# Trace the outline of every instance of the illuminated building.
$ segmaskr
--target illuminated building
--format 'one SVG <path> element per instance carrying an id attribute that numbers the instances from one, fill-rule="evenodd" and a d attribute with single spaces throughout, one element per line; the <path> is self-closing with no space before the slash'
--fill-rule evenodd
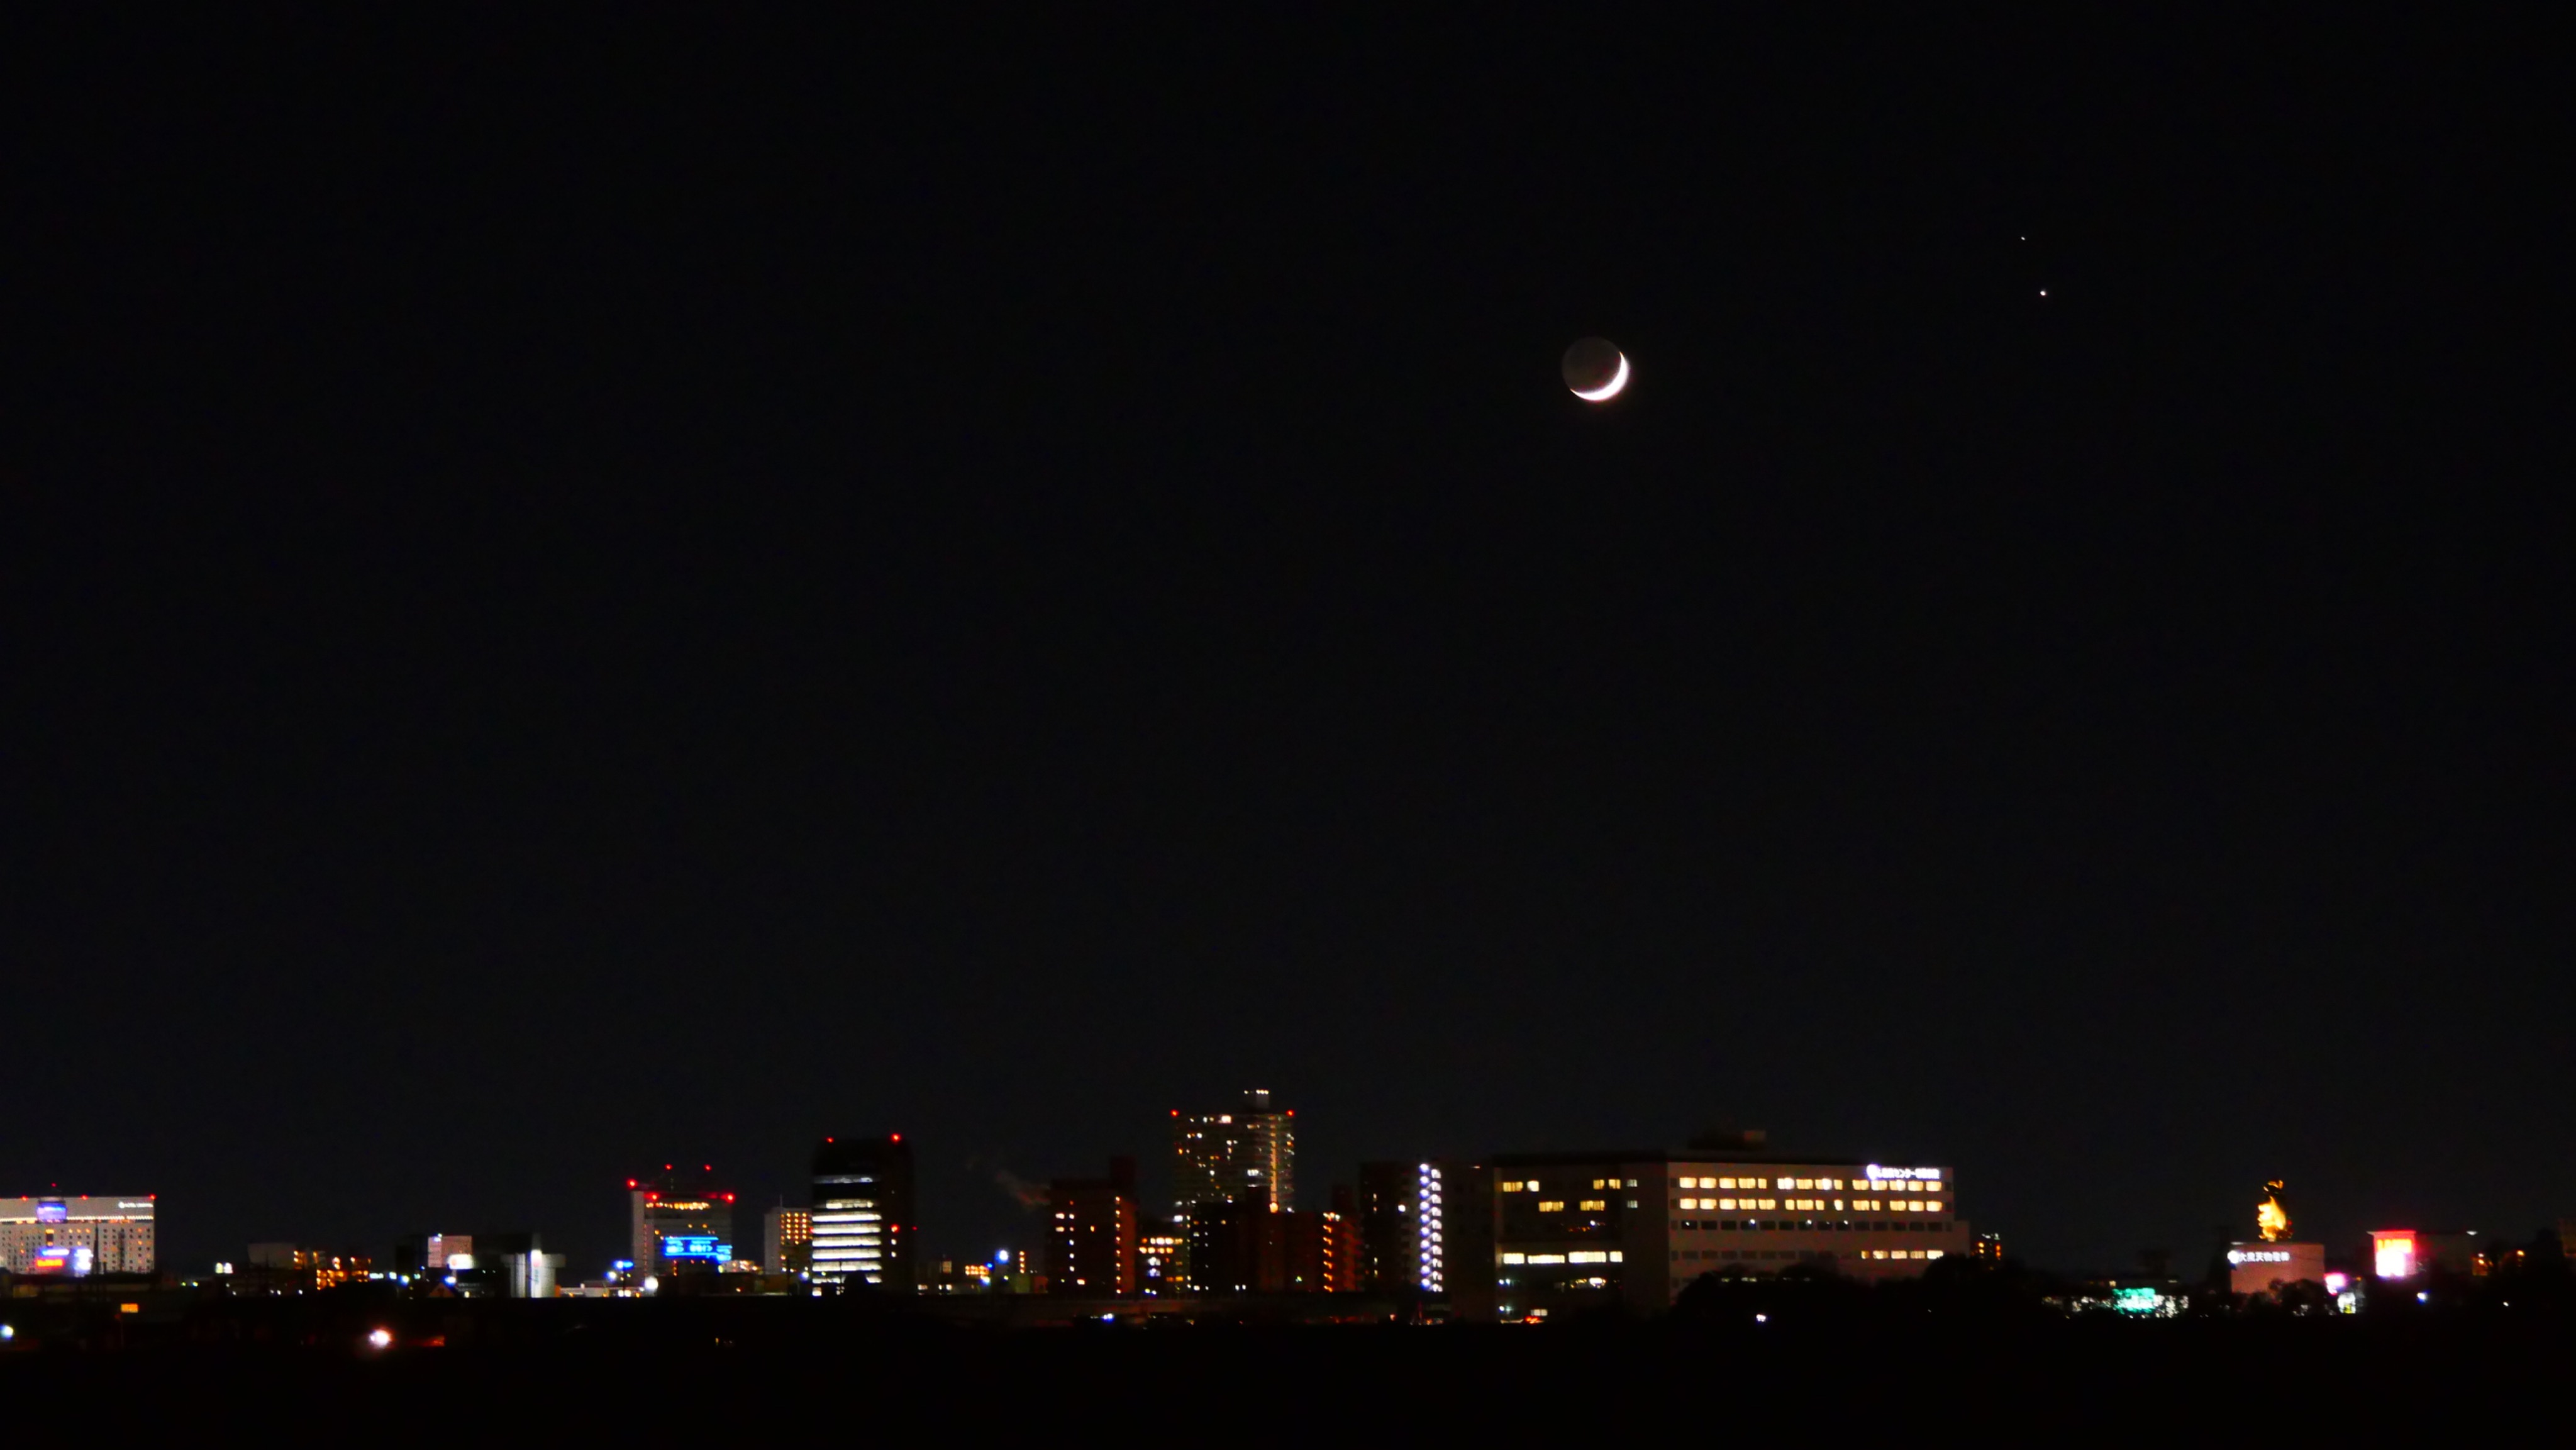
<path id="1" fill-rule="evenodd" d="M 813 1158 L 811 1277 L 816 1284 L 835 1290 L 863 1287 L 910 1293 L 916 1288 L 913 1153 L 901 1133 L 881 1138 L 824 1139 Z"/>
<path id="2" fill-rule="evenodd" d="M 474 1234 L 404 1234 L 401 1239 L 394 1239 L 394 1272 L 402 1272 L 406 1275 L 427 1275 L 448 1270 L 448 1259 L 463 1259 L 470 1268 L 474 1258 Z"/>
<path id="3" fill-rule="evenodd" d="M 1236 1112 L 1187 1116 L 1173 1111 L 1173 1155 L 1176 1209 L 1182 1213 L 1201 1203 L 1253 1201 L 1277 1211 L 1294 1207 L 1294 1110 L 1274 1110 L 1268 1090 L 1247 1091 L 1244 1108 Z"/>
<path id="4" fill-rule="evenodd" d="M 2373 1272 L 2378 1278 L 2392 1280 L 2410 1279 L 2430 1268 L 2461 1277 L 2483 1276 L 2491 1262 L 2484 1250 L 2493 1246 L 2475 1230 L 2432 1231 L 2392 1229 L 2371 1231 Z"/>
<path id="5" fill-rule="evenodd" d="M 809 1209 L 782 1206 L 769 1209 L 764 1216 L 764 1268 L 773 1273 L 803 1274 L 810 1268 L 812 1241 L 812 1217 Z"/>
<path id="6" fill-rule="evenodd" d="M 2276 1295 L 2282 1286 L 2307 1281 L 2322 1282 L 2326 1274 L 2322 1244 L 2291 1242 L 2292 1223 L 2283 1199 L 2284 1183 L 2276 1179 L 2265 1184 L 2256 1211 L 2258 1242 L 2232 1244 L 2226 1255 L 2230 1270 L 2230 1291 L 2240 1295 Z"/>
<path id="7" fill-rule="evenodd" d="M 398 1273 L 438 1280 L 461 1297 L 556 1298 L 565 1255 L 544 1253 L 540 1235 L 528 1232 L 488 1232 L 479 1234 L 414 1233 L 397 1240 L 394 1267 Z"/>
<path id="8" fill-rule="evenodd" d="M 156 1267 L 154 1194 L 105 1196 L 31 1197 L 0 1199 L 0 1270 L 22 1275 L 154 1274 Z"/>
<path id="9" fill-rule="evenodd" d="M 1059 1178 L 1052 1182 L 1049 1193 L 1048 1281 L 1053 1293 L 1097 1296 L 1134 1294 L 1138 1288 L 1138 1204 L 1135 1161 L 1131 1158 L 1112 1157 L 1108 1177 L 1096 1179 Z"/>
<path id="10" fill-rule="evenodd" d="M 662 1177 L 627 1180 L 630 1202 L 630 1250 L 638 1276 L 651 1277 L 718 1270 L 731 1262 L 734 1255 L 733 1208 L 736 1194 L 715 1187 L 711 1165 L 697 1173 L 666 1166 Z"/>
<path id="11" fill-rule="evenodd" d="M 1187 1294 L 1187 1247 L 1186 1218 L 1169 1225 L 1163 1232 L 1139 1235 L 1137 1280 L 1139 1293 L 1155 1296 Z"/>
<path id="12" fill-rule="evenodd" d="M 2323 1282 L 2326 1276 L 2323 1244 L 2290 1242 L 2285 1240 L 2233 1244 L 2227 1251 L 2231 1292 L 2242 1295 L 2276 1295 L 2281 1287 L 2303 1281 Z"/>
<path id="13" fill-rule="evenodd" d="M 1191 1293 L 1202 1295 L 1278 1294 L 1356 1292 L 1360 1286 L 1360 1247 L 1358 1226 L 1351 1216 L 1337 1212 L 1270 1211 L 1256 1202 L 1201 1202 L 1188 1214 L 1187 1285 Z"/>
<path id="14" fill-rule="evenodd" d="M 937 1295 L 968 1294 L 988 1294 L 996 1291 L 996 1277 L 993 1264 L 980 1261 L 937 1260 L 933 1263 L 921 1286 L 921 1292 Z"/>
<path id="15" fill-rule="evenodd" d="M 1982 1233 L 1973 1235 L 1968 1252 L 1977 1260 L 1998 1263 L 2004 1259 L 2005 1253 L 2002 1237 L 1996 1233 Z"/>
<path id="16" fill-rule="evenodd" d="M 1452 1318 L 1489 1319 L 1493 1301 L 1493 1175 L 1482 1165 L 1450 1160 L 1363 1163 L 1353 1211 L 1360 1242 L 1359 1286 L 1366 1292 L 1421 1299 L 1444 1305 Z"/>
<path id="17" fill-rule="evenodd" d="M 336 1253 L 280 1242 L 248 1244 L 243 1267 L 233 1277 L 234 1292 L 285 1294 L 315 1292 L 368 1281 L 374 1265 L 371 1256 L 352 1253 Z"/>
<path id="18" fill-rule="evenodd" d="M 1662 1311 L 1688 1283 L 1706 1273 L 1772 1273 L 1805 1263 L 1866 1281 L 1918 1275 L 1941 1257 L 1969 1252 L 1973 1235 L 1959 1212 L 1956 1175 L 1949 1167 L 1882 1164 L 1774 1153 L 1757 1132 L 1694 1140 L 1692 1149 L 1505 1155 L 1494 1160 L 1497 1311 L 1508 1321 L 1616 1306 L 1641 1313 Z"/>

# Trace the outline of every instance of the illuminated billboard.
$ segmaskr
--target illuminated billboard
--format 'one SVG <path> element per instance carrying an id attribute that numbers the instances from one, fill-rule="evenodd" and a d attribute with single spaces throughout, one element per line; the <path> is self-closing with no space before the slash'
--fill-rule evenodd
<path id="1" fill-rule="evenodd" d="M 38 1248 L 30 1257 L 27 1272 L 33 1274 L 56 1274 L 76 1277 L 91 1274 L 94 1264 L 93 1251 L 86 1245 L 63 1246 L 55 1245 Z"/>
<path id="2" fill-rule="evenodd" d="M 662 1257 L 667 1260 L 690 1260 L 722 1264 L 732 1262 L 733 1246 L 718 1241 L 713 1235 L 668 1235 L 661 1239 Z"/>
<path id="3" fill-rule="evenodd" d="M 2417 1249 L 2414 1231 L 2410 1230 L 2372 1231 L 2374 1272 L 2380 1279 L 2399 1280 L 2413 1277 L 2417 1266 Z"/>

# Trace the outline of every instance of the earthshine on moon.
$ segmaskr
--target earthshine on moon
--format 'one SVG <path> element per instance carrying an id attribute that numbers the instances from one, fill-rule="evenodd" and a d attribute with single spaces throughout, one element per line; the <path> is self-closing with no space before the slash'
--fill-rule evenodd
<path id="1" fill-rule="evenodd" d="M 1561 370 L 1566 385 L 1578 397 L 1590 402 L 1604 402 L 1618 395 L 1628 383 L 1630 370 L 1627 359 L 1614 345 L 1599 337 L 1586 337 L 1569 347 L 1563 357 Z"/>

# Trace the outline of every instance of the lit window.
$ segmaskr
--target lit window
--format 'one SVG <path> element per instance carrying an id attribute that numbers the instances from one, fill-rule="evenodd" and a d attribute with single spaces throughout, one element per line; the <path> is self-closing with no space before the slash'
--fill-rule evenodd
<path id="1" fill-rule="evenodd" d="M 1715 1201 L 1720 1211 L 1733 1211 L 1737 1206 L 1737 1200 L 1733 1198 L 1722 1198 Z"/>
<path id="2" fill-rule="evenodd" d="M 1562 1212 L 1566 1206 L 1563 1200 L 1540 1200 L 1536 1206 L 1538 1211 L 1543 1213 Z"/>
<path id="3" fill-rule="evenodd" d="M 1795 1186 L 1795 1180 L 1791 1178 L 1778 1178 L 1774 1186 L 1781 1190 L 1789 1190 Z"/>
<path id="4" fill-rule="evenodd" d="M 1580 1200 L 1579 1209 L 1583 1211 L 1606 1211 L 1606 1201 L 1599 1199 Z"/>
<path id="5" fill-rule="evenodd" d="M 1567 1253 L 1566 1259 L 1568 1263 L 1605 1263 L 1609 1260 L 1606 1251 L 1578 1251 Z"/>
<path id="6" fill-rule="evenodd" d="M 1518 1252 L 1503 1252 L 1500 1257 L 1502 1263 L 1509 1265 L 1521 1264 L 1526 1262 L 1525 1254 Z"/>
<path id="7" fill-rule="evenodd" d="M 1942 1212 L 1943 1206 L 1942 1200 L 1928 1200 L 1925 1206 L 1928 1212 Z"/>
<path id="8" fill-rule="evenodd" d="M 1816 1180 L 1809 1178 L 1794 1179 L 1794 1187 L 1801 1190 L 1813 1188 Z"/>

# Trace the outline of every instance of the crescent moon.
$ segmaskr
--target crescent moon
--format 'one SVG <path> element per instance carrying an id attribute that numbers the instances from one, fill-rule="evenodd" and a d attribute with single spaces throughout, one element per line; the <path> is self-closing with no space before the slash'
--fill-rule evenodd
<path id="1" fill-rule="evenodd" d="M 1627 384 L 1629 377 L 1629 362 L 1621 352 L 1617 370 L 1612 378 L 1600 388 L 1589 391 L 1578 389 L 1573 390 L 1576 396 L 1585 400 L 1595 402 L 1605 401 L 1619 394 Z"/>

